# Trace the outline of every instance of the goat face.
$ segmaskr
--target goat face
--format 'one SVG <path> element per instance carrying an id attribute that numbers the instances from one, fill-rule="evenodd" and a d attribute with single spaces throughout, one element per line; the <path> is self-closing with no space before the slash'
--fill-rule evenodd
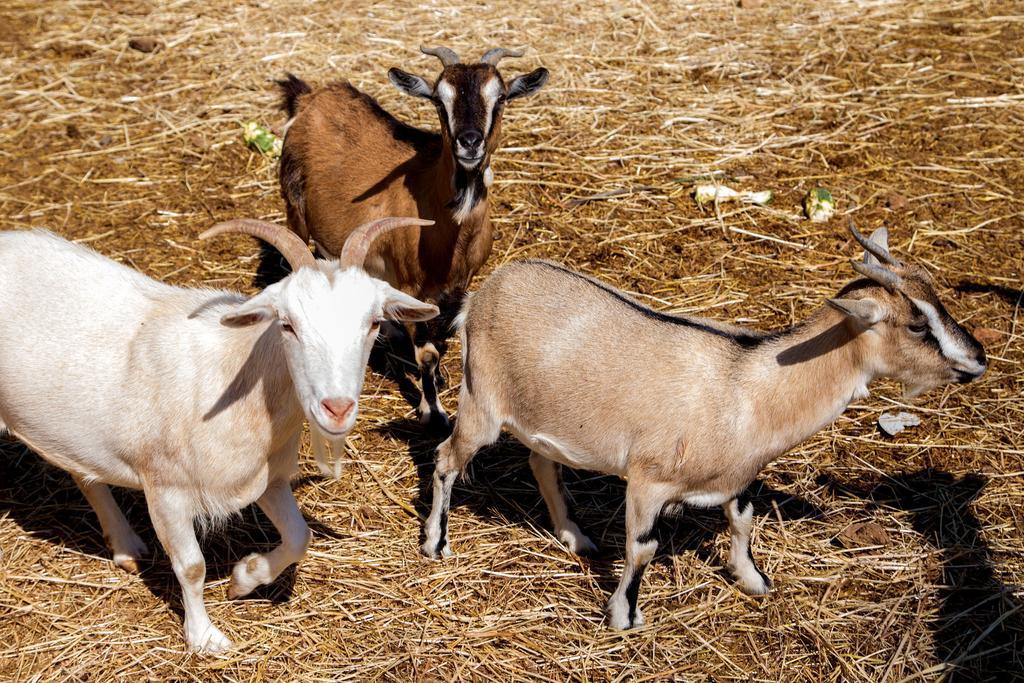
<path id="1" fill-rule="evenodd" d="M 495 65 L 488 63 L 464 64 L 447 60 L 443 70 L 432 87 L 421 77 L 395 68 L 389 69 L 389 77 L 394 85 L 407 94 L 431 100 L 437 108 L 443 136 L 457 164 L 467 171 L 486 170 L 489 164 L 489 157 L 498 144 L 503 108 L 507 101 L 533 94 L 543 86 L 548 77 L 548 71 L 543 68 L 515 77 L 507 85 Z"/>
<path id="2" fill-rule="evenodd" d="M 875 231 L 865 245 L 867 249 L 863 261 L 854 262 L 854 268 L 869 278 L 856 281 L 844 289 L 830 304 L 843 312 L 868 335 L 874 349 L 876 368 L 880 375 L 890 376 L 902 382 L 907 396 L 912 397 L 930 389 L 952 382 L 967 383 L 979 378 L 986 370 L 986 356 L 982 345 L 948 313 L 935 293 L 932 280 L 924 268 L 899 262 L 888 253 L 886 232 L 883 228 Z M 864 239 L 850 226 L 858 240 Z"/>
<path id="3" fill-rule="evenodd" d="M 245 326 L 271 320 L 274 333 L 279 334 L 297 397 L 308 420 L 316 425 L 327 437 L 338 438 L 351 430 L 356 418 L 366 364 L 382 320 L 413 322 L 428 320 L 437 315 L 438 309 L 401 292 L 382 281 L 371 277 L 358 267 L 343 267 L 332 261 L 318 261 L 314 266 L 304 267 L 266 289 L 221 319 L 222 325 Z"/>

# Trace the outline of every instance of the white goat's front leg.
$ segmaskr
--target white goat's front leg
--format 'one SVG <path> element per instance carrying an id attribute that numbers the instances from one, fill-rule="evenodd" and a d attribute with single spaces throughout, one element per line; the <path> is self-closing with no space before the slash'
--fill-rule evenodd
<path id="1" fill-rule="evenodd" d="M 311 533 L 300 512 L 288 481 L 279 480 L 272 483 L 256 502 L 281 534 L 281 544 L 267 554 L 251 554 L 234 566 L 228 594 L 229 599 L 246 595 L 258 586 L 272 584 L 283 570 L 304 557 L 311 538 Z"/>
<path id="2" fill-rule="evenodd" d="M 595 553 L 597 549 L 596 545 L 582 532 L 576 522 L 570 517 L 561 476 L 561 465 L 534 451 L 530 455 L 529 462 L 540 491 L 546 503 L 556 536 L 571 552 L 583 555 Z"/>
<path id="3" fill-rule="evenodd" d="M 112 551 L 114 564 L 131 573 L 138 573 L 138 563 L 148 552 L 146 545 L 133 530 L 112 495 L 108 486 L 97 482 L 89 482 L 74 475 L 73 478 L 96 513 L 107 544 Z"/>
<path id="4" fill-rule="evenodd" d="M 667 500 L 656 493 L 654 487 L 642 485 L 635 479 L 631 477 L 627 485 L 626 494 L 626 548 L 624 569 L 620 581 L 607 606 L 610 627 L 623 630 L 642 625 L 644 621 L 642 613 L 638 606 L 639 587 L 646 567 L 654 557 L 658 544 L 655 534 L 657 520 Z"/>
<path id="5" fill-rule="evenodd" d="M 728 568 L 736 580 L 739 588 L 744 592 L 751 595 L 762 595 L 769 592 L 770 580 L 757 568 L 750 551 L 750 538 L 753 516 L 753 505 L 745 494 L 731 500 L 722 506 L 729 523 L 730 539 L 731 543 L 728 564 Z"/>
<path id="6" fill-rule="evenodd" d="M 182 600 L 185 614 L 184 621 L 186 642 L 190 650 L 206 653 L 215 653 L 231 648 L 231 642 L 210 621 L 202 598 L 206 572 L 205 561 L 196 537 L 193 525 L 194 515 L 189 496 L 178 491 L 155 488 L 145 490 L 151 518 L 158 537 L 170 558 L 173 570 L 182 588 Z"/>

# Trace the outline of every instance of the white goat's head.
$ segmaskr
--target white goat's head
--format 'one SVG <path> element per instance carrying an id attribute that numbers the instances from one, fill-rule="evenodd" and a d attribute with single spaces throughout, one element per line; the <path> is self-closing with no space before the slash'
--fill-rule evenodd
<path id="1" fill-rule="evenodd" d="M 231 327 L 244 327 L 271 321 L 280 334 L 296 395 L 308 420 L 330 439 L 340 438 L 354 426 L 367 361 L 382 321 L 415 322 L 428 320 L 438 315 L 438 307 L 420 301 L 367 274 L 361 267 L 370 243 L 383 232 L 402 226 L 429 225 L 434 221 L 411 218 L 385 218 L 357 227 L 349 237 L 338 260 L 315 260 L 303 240 L 281 226 L 256 220 L 240 219 L 219 224 L 201 234 L 201 239 L 229 232 L 240 232 L 263 239 L 279 250 L 292 267 L 293 272 L 282 280 L 268 287 L 221 318 L 221 324 Z"/>
<path id="2" fill-rule="evenodd" d="M 983 346 L 948 313 L 936 294 L 931 276 L 921 267 L 899 261 L 889 253 L 887 229 L 874 230 L 870 238 L 863 237 L 850 220 L 849 228 L 852 235 L 865 249 L 863 260 L 852 262 L 854 270 L 865 277 L 850 284 L 828 303 L 845 314 L 851 321 L 877 341 L 875 361 L 881 374 L 902 381 L 907 396 L 915 396 L 927 390 L 951 382 L 967 383 L 977 379 L 986 371 L 987 361 Z"/>

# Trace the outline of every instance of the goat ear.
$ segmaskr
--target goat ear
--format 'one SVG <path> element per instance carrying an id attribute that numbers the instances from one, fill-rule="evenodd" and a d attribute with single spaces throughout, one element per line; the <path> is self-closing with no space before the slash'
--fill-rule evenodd
<path id="1" fill-rule="evenodd" d="M 238 306 L 235 310 L 222 316 L 220 320 L 221 324 L 228 327 L 245 327 L 257 324 L 277 317 L 276 300 L 276 292 L 267 289 Z"/>
<path id="2" fill-rule="evenodd" d="M 388 72 L 388 76 L 391 82 L 400 90 L 406 94 L 429 99 L 433 97 L 433 90 L 423 78 L 396 68 L 391 68 Z"/>
<path id="3" fill-rule="evenodd" d="M 873 231 L 869 239 L 872 242 L 881 246 L 886 251 L 888 251 L 888 232 L 886 227 L 881 227 Z M 865 250 L 863 258 L 863 263 L 874 265 L 881 265 L 881 262 L 873 255 L 869 252 Z"/>
<path id="4" fill-rule="evenodd" d="M 389 320 L 400 322 L 423 322 L 434 318 L 440 313 L 437 306 L 422 302 L 417 299 L 389 286 L 385 285 L 384 289 L 386 298 L 383 307 L 385 317 Z"/>
<path id="5" fill-rule="evenodd" d="M 879 322 L 883 316 L 882 306 L 872 299 L 828 299 L 827 303 L 847 316 L 855 320 L 865 327 L 869 327 Z"/>
<path id="6" fill-rule="evenodd" d="M 512 100 L 517 98 L 531 95 L 541 89 L 548 79 L 549 73 L 546 68 L 539 68 L 531 72 L 513 78 L 509 85 L 506 100 Z"/>

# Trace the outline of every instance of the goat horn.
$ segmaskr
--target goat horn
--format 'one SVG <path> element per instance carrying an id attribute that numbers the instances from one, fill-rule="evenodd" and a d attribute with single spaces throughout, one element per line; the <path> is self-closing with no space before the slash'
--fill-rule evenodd
<path id="1" fill-rule="evenodd" d="M 859 260 L 852 260 L 851 264 L 855 271 L 876 282 L 882 285 L 888 290 L 893 291 L 899 288 L 901 284 L 901 280 L 900 276 L 893 272 L 880 266 L 872 264 L 866 264 Z"/>
<path id="2" fill-rule="evenodd" d="M 219 223 L 200 234 L 199 239 L 204 240 L 214 236 L 229 233 L 242 233 L 256 237 L 272 245 L 285 257 L 294 272 L 304 266 L 314 266 L 315 260 L 305 241 L 281 225 L 253 219 L 235 219 Z"/>
<path id="3" fill-rule="evenodd" d="M 485 53 L 481 58 L 481 62 L 487 64 L 494 66 L 496 66 L 499 60 L 506 57 L 510 57 L 515 58 L 523 56 L 524 52 L 523 50 L 511 50 L 504 48 L 492 48 Z"/>
<path id="4" fill-rule="evenodd" d="M 440 59 L 444 67 L 460 63 L 459 57 L 452 49 L 445 47 L 430 48 L 422 45 L 420 49 L 423 54 L 434 56 Z"/>
<path id="5" fill-rule="evenodd" d="M 362 267 L 369 248 L 374 240 L 384 232 L 400 227 L 411 226 L 423 226 L 432 225 L 435 221 L 416 218 L 404 217 L 392 217 L 379 219 L 362 225 L 353 230 L 346 240 L 339 257 L 339 262 L 342 267 Z"/>
<path id="6" fill-rule="evenodd" d="M 848 220 L 848 228 L 855 240 L 868 252 L 878 258 L 881 262 L 891 266 L 897 266 L 901 263 L 891 255 L 888 250 L 882 247 L 878 244 L 866 238 L 859 232 L 851 217 Z"/>

